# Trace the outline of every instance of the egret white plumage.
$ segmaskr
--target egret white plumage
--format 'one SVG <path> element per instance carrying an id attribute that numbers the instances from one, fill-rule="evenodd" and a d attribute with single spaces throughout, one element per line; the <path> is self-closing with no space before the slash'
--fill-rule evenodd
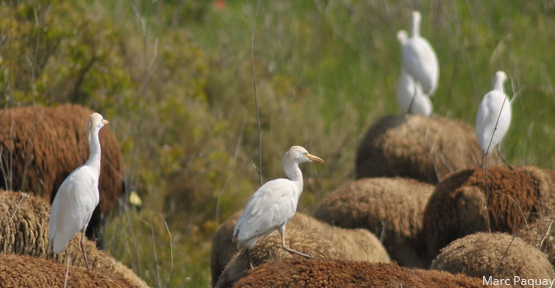
<path id="1" fill-rule="evenodd" d="M 487 156 L 493 149 L 504 137 L 510 125 L 511 119 L 511 103 L 504 91 L 503 85 L 507 78 L 506 74 L 502 71 L 498 71 L 495 75 L 493 83 L 493 89 L 484 96 L 480 104 L 476 118 L 475 126 L 476 132 L 480 147 L 483 153 L 482 164 L 483 168 L 485 159 L 486 169 L 487 167 Z"/>
<path id="2" fill-rule="evenodd" d="M 310 256 L 289 248 L 285 244 L 285 227 L 296 211 L 299 197 L 303 189 L 303 175 L 297 164 L 308 162 L 316 162 L 323 163 L 324 161 L 319 157 L 309 154 L 305 148 L 298 146 L 292 146 L 285 154 L 283 158 L 283 168 L 288 179 L 281 178 L 270 181 L 261 186 L 252 196 L 246 205 L 243 213 L 234 228 L 233 239 L 238 238 L 238 249 L 245 247 L 249 249 L 254 246 L 259 237 L 264 237 L 277 229 L 281 236 L 282 240 L 282 246 L 284 250 L 309 258 Z"/>
<path id="3" fill-rule="evenodd" d="M 81 230 L 81 247 L 85 260 L 87 268 L 90 269 L 84 246 L 85 231 L 92 215 L 93 211 L 98 204 L 100 198 L 98 185 L 99 183 L 101 152 L 101 147 L 99 139 L 99 132 L 101 128 L 110 122 L 103 119 L 102 115 L 94 112 L 90 117 L 88 123 L 88 134 L 90 153 L 88 161 L 83 165 L 74 170 L 64 181 L 57 192 L 53 202 L 49 222 L 49 248 L 56 254 L 61 253 L 66 247 L 69 241 Z"/>
<path id="4" fill-rule="evenodd" d="M 414 80 L 402 67 L 401 72 L 396 88 L 397 100 L 400 110 L 405 113 L 414 114 L 419 114 L 429 116 L 433 110 L 432 102 L 427 95 L 423 93 L 421 85 Z M 397 37 L 401 44 L 402 45 L 407 41 L 407 34 L 405 30 L 398 31 Z"/>
<path id="5" fill-rule="evenodd" d="M 439 69 L 438 59 L 434 50 L 428 41 L 420 36 L 420 30 L 421 14 L 417 11 L 413 11 L 412 16 L 412 36 L 405 41 L 402 46 L 402 67 L 413 79 L 421 85 L 425 94 L 433 95 L 438 85 Z"/>

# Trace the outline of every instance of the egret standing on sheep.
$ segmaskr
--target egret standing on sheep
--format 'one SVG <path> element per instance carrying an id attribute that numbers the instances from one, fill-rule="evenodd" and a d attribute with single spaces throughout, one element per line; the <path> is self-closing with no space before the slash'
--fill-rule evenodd
<path id="1" fill-rule="evenodd" d="M 427 95 L 423 93 L 421 84 L 416 82 L 401 66 L 401 74 L 398 81 L 396 89 L 398 106 L 403 113 L 416 114 L 430 116 L 433 110 L 431 100 Z M 398 32 L 397 37 L 401 44 L 402 45 L 406 43 L 407 39 L 407 35 L 406 31 L 402 30 Z"/>
<path id="2" fill-rule="evenodd" d="M 64 181 L 57 192 L 53 202 L 49 222 L 49 248 L 56 254 L 61 253 L 66 247 L 69 241 L 81 230 L 81 247 L 86 263 L 87 269 L 90 269 L 84 245 L 85 231 L 90 220 L 94 209 L 98 205 L 100 197 L 99 190 L 99 183 L 101 152 L 101 147 L 99 139 L 99 130 L 109 122 L 103 119 L 102 115 L 94 112 L 90 117 L 88 123 L 88 135 L 90 150 L 90 155 L 88 161 L 82 166 L 73 171 Z"/>
<path id="3" fill-rule="evenodd" d="M 406 40 L 402 45 L 402 67 L 413 79 L 421 85 L 425 94 L 429 95 L 433 95 L 438 85 L 439 69 L 438 60 L 435 52 L 429 42 L 420 36 L 420 31 L 421 14 L 417 11 L 413 11 L 412 16 L 412 37 Z"/>
<path id="4" fill-rule="evenodd" d="M 319 157 L 309 154 L 305 148 L 298 146 L 292 146 L 285 154 L 283 158 L 283 168 L 288 179 L 279 178 L 266 183 L 255 192 L 246 205 L 243 213 L 237 222 L 234 229 L 233 235 L 233 239 L 238 238 L 238 249 L 245 247 L 249 249 L 253 247 L 259 237 L 264 237 L 277 229 L 281 236 L 283 249 L 290 252 L 309 258 L 313 257 L 287 247 L 285 244 L 285 228 L 288 222 L 293 216 L 297 208 L 299 197 L 303 189 L 303 178 L 302 173 L 298 166 L 299 163 L 310 162 L 316 162 L 323 163 L 324 161 Z"/>
<path id="5" fill-rule="evenodd" d="M 506 74 L 502 71 L 498 71 L 495 75 L 493 83 L 493 90 L 487 93 L 483 98 L 479 107 L 475 123 L 476 133 L 480 147 L 483 153 L 482 162 L 481 166 L 487 168 L 487 159 L 488 155 L 498 143 L 502 140 L 510 125 L 511 119 L 511 103 L 507 95 L 505 94 L 503 85 L 507 78 Z"/>

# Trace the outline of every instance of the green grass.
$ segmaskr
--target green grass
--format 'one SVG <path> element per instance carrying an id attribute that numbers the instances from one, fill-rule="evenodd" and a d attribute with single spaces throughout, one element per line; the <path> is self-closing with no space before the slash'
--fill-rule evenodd
<path id="1" fill-rule="evenodd" d="M 513 121 L 502 148 L 511 162 L 552 169 L 555 134 L 555 93 L 551 68 L 555 66 L 550 47 L 555 39 L 554 6 L 548 1 L 529 1 L 522 3 L 511 1 L 260 1 L 258 16 L 255 22 L 256 1 L 229 1 L 221 11 L 206 1 L 90 1 L 75 0 L 68 2 L 29 1 L 1 7 L 0 24 L 6 40 L 0 47 L 0 81 L 5 105 L 29 105 L 33 98 L 45 105 L 71 101 L 81 103 L 101 112 L 109 119 L 122 148 L 130 188 L 140 194 L 145 204 L 140 212 L 116 209 L 106 230 L 108 252 L 134 269 L 151 286 L 176 287 L 210 287 L 209 255 L 211 239 L 219 224 L 243 206 L 258 186 L 257 165 L 257 137 L 250 50 L 252 31 L 255 30 L 254 57 L 262 131 L 262 172 L 265 181 L 282 176 L 281 156 L 292 145 L 302 145 L 326 161 L 325 165 L 304 165 L 305 178 L 313 178 L 301 198 L 299 209 L 310 213 L 324 196 L 353 177 L 355 151 L 364 131 L 379 117 L 397 112 L 394 87 L 400 70 L 400 46 L 396 39 L 397 30 L 410 30 L 410 12 L 416 8 L 423 14 L 422 33 L 436 49 L 440 63 L 440 80 L 434 103 L 435 113 L 473 124 L 481 97 L 490 90 L 495 71 L 504 70 L 513 78 L 515 91 L 521 93 L 513 104 Z M 95 55 L 99 58 L 84 78 L 77 97 L 73 94 L 76 77 L 85 63 Z M 52 51 L 43 66 L 36 68 L 34 81 L 29 63 L 36 50 L 43 57 L 51 47 Z M 144 109 L 138 142 L 135 137 L 142 105 Z M 221 194 L 220 213 L 216 220 L 216 203 Z M 138 144 L 138 159 L 134 163 L 133 148 Z M 509 96 L 513 96 L 512 88 L 506 84 Z M 40 19 L 37 29 L 34 9 Z M 40 45 L 35 50 L 37 34 Z"/>

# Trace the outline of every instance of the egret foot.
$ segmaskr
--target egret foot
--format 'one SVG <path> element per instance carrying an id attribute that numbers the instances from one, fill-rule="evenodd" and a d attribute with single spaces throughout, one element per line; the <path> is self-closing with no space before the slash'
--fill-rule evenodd
<path id="1" fill-rule="evenodd" d="M 285 244 L 285 226 L 281 226 L 283 227 L 278 228 L 278 232 L 281 234 L 282 244 L 283 249 L 291 253 L 293 253 L 304 257 L 308 259 L 315 259 L 315 258 L 311 256 L 298 251 L 292 249 L 287 247 Z"/>
<path id="2" fill-rule="evenodd" d="M 284 245 L 283 244 L 283 249 L 287 251 L 304 257 L 308 259 L 315 259 L 314 257 L 303 253 L 292 249 L 287 247 Z"/>

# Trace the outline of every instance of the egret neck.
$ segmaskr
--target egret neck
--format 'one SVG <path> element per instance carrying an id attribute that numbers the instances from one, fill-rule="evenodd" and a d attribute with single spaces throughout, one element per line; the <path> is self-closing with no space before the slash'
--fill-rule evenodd
<path id="1" fill-rule="evenodd" d="M 412 36 L 415 37 L 419 37 L 420 23 L 420 14 L 417 12 L 413 12 L 413 16 L 412 21 L 413 19 Z"/>
<path id="2" fill-rule="evenodd" d="M 496 90 L 504 93 L 504 89 L 503 85 L 504 83 L 503 79 L 498 79 L 501 77 L 496 77 L 494 85 L 494 90 Z"/>
<path id="3" fill-rule="evenodd" d="M 99 129 L 95 127 L 90 130 L 89 135 L 89 141 L 90 153 L 89 158 L 85 165 L 95 168 L 96 172 L 97 170 L 99 175 L 100 171 L 101 151 L 101 148 L 99 138 Z"/>
<path id="4" fill-rule="evenodd" d="M 298 165 L 297 161 L 290 156 L 287 152 L 283 160 L 283 168 L 286 174 L 287 178 L 295 184 L 298 189 L 297 188 L 298 193 L 297 198 L 299 197 L 303 189 L 303 178 L 302 173 Z"/>

